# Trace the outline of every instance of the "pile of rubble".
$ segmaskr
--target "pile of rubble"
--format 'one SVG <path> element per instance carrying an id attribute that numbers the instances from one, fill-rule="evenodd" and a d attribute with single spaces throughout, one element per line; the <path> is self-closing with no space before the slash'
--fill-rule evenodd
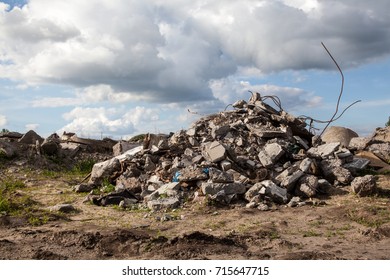
<path id="1" fill-rule="evenodd" d="M 246 207 L 266 210 L 274 203 L 280 204 L 299 205 L 303 199 L 315 197 L 320 194 L 326 194 L 332 186 L 340 187 L 352 184 L 354 193 L 365 195 L 375 192 L 376 186 L 372 176 L 354 179 L 358 174 L 370 164 L 369 157 L 375 157 L 384 164 L 381 159 L 389 160 L 390 139 L 379 140 L 378 136 L 371 138 L 360 138 L 353 135 L 345 142 L 340 141 L 334 142 L 330 132 L 326 143 L 317 140 L 312 143 L 313 135 L 306 130 L 306 123 L 282 110 L 277 110 L 262 101 L 262 97 L 256 92 L 248 102 L 241 100 L 232 105 L 234 110 L 227 111 L 201 118 L 188 129 L 179 131 L 170 135 L 147 135 L 142 146 L 137 147 L 106 161 L 95 164 L 88 183 L 75 186 L 75 191 L 88 192 L 108 181 L 116 187 L 114 192 L 102 195 L 89 194 L 87 199 L 98 205 L 116 204 L 126 208 L 142 204 L 153 210 L 178 208 L 184 201 L 206 198 L 208 202 L 218 204 L 229 204 L 236 201 L 246 202 Z M 367 191 L 366 184 L 371 186 Z"/>
<path id="2" fill-rule="evenodd" d="M 79 137 L 73 133 L 66 133 L 65 131 L 61 137 L 54 133 L 45 139 L 32 130 L 31 130 L 23 134 L 16 132 L 4 132 L 0 133 L 0 156 L 9 159 L 16 159 L 29 160 L 35 165 L 39 166 L 38 162 L 44 161 L 44 159 L 49 158 L 61 159 L 65 162 L 78 159 L 84 155 L 88 157 L 95 153 L 97 159 L 102 160 L 102 158 L 113 155 L 112 154 L 114 147 L 118 147 L 118 142 L 108 138 L 101 140 L 88 139 Z M 128 148 L 133 148 L 135 144 L 128 146 Z M 117 149 L 119 153 L 123 151 Z"/>

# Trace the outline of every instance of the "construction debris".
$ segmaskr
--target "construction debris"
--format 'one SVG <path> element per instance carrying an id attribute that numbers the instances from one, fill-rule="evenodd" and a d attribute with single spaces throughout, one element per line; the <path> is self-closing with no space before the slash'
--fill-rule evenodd
<path id="1" fill-rule="evenodd" d="M 233 104 L 233 110 L 204 117 L 192 124 L 188 130 L 182 130 L 170 135 L 146 135 L 142 148 L 138 147 L 122 155 L 95 165 L 87 186 L 99 187 L 103 179 L 109 179 L 117 188 L 131 190 L 140 199 L 139 203 L 146 205 L 153 210 L 173 209 L 192 199 L 198 201 L 200 196 L 208 197 L 207 201 L 223 205 L 245 200 L 247 208 L 257 208 L 261 210 L 269 210 L 272 203 L 294 206 L 303 206 L 305 199 L 324 194 L 333 186 L 343 187 L 350 184 L 358 173 L 369 165 L 369 160 L 355 156 L 347 147 L 358 135 L 344 128 L 348 139 L 337 138 L 335 143 L 325 134 L 328 143 L 312 144 L 313 135 L 306 130 L 304 121 L 289 114 L 282 110 L 278 111 L 262 101 L 260 94 L 253 94 L 249 102 L 241 100 Z M 370 150 L 370 144 L 360 146 Z M 99 200 L 108 195 L 100 195 Z M 375 150 L 380 146 L 373 146 Z M 356 189 L 359 194 L 363 192 Z"/>

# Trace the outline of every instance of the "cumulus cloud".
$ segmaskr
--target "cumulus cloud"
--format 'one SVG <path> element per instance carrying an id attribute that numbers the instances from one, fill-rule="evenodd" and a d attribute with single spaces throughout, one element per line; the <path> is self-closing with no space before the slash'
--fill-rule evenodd
<path id="1" fill-rule="evenodd" d="M 7 123 L 7 119 L 4 115 L 0 115 L 0 127 L 2 127 L 6 125 Z"/>
<path id="2" fill-rule="evenodd" d="M 32 124 L 26 124 L 25 127 L 26 131 L 33 130 L 37 130 L 40 125 L 35 123 L 30 123 Z"/>
<path id="3" fill-rule="evenodd" d="M 71 85 L 80 89 L 74 100 L 66 100 L 71 104 L 82 104 L 88 100 L 92 91 L 98 100 L 104 99 L 113 102 L 124 100 L 139 100 L 170 103 L 175 102 L 219 102 L 209 84 L 239 73 L 241 69 L 252 69 L 252 73 L 266 74 L 287 69 L 299 70 L 312 69 L 334 69 L 333 65 L 320 45 L 321 40 L 325 42 L 345 70 L 390 54 L 390 20 L 386 12 L 390 10 L 390 2 L 386 0 L 369 1 L 273 0 L 255 1 L 251 0 L 235 1 L 164 1 L 160 0 L 130 1 L 119 0 L 61 1 L 30 0 L 27 5 L 9 10 L 5 4 L 0 4 L 0 58 L 0 77 L 16 80 L 29 85 L 51 83 Z"/>
<path id="4" fill-rule="evenodd" d="M 101 135 L 113 137 L 120 137 L 124 135 L 131 135 L 139 131 L 144 132 L 151 131 L 155 124 L 159 119 L 159 109 L 150 109 L 138 106 L 129 110 L 115 108 L 93 107 L 77 107 L 68 112 L 63 114 L 63 118 L 70 123 L 58 130 L 58 133 L 62 133 L 63 131 L 74 132 L 83 137 L 100 138 Z"/>

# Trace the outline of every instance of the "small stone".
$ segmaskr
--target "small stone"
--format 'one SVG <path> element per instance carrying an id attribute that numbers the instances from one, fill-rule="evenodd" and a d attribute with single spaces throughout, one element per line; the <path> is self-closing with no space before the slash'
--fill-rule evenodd
<path id="1" fill-rule="evenodd" d="M 166 198 L 154 200 L 149 201 L 147 204 L 148 208 L 154 211 L 157 211 L 165 209 L 174 209 L 179 207 L 180 203 L 178 199 L 179 198 L 174 197 L 172 198 Z"/>
<path id="2" fill-rule="evenodd" d="M 312 175 L 304 175 L 298 182 L 298 184 L 295 193 L 300 196 L 304 196 L 310 198 L 315 196 L 318 190 L 318 179 L 316 176 Z"/>
<path id="3" fill-rule="evenodd" d="M 94 189 L 94 185 L 88 184 L 78 184 L 73 187 L 73 190 L 76 192 L 89 192 Z"/>
<path id="4" fill-rule="evenodd" d="M 69 204 L 57 204 L 59 205 L 54 205 L 56 206 L 49 207 L 49 211 L 56 211 L 65 213 L 69 213 L 74 211 L 76 210 L 73 205 Z"/>
<path id="5" fill-rule="evenodd" d="M 278 186 L 270 180 L 266 180 L 261 182 L 261 183 L 265 188 L 265 195 L 269 196 L 274 202 L 283 204 L 288 202 L 288 198 L 287 189 L 283 188 L 282 188 Z"/>
<path id="6" fill-rule="evenodd" d="M 270 208 L 267 204 L 263 203 L 261 203 L 257 206 L 257 210 L 258 209 L 261 211 L 269 211 L 270 209 Z"/>
<path id="7" fill-rule="evenodd" d="M 220 164 L 221 165 L 221 169 L 224 171 L 227 171 L 231 169 L 232 168 L 232 164 L 231 162 L 227 160 L 223 160 Z"/>
<path id="8" fill-rule="evenodd" d="M 372 175 L 367 175 L 363 177 L 357 177 L 352 181 L 351 186 L 351 192 L 361 197 L 366 196 L 372 195 L 373 194 L 377 191 L 377 187 L 375 177 Z"/>
<path id="9" fill-rule="evenodd" d="M 214 183 L 233 183 L 234 181 L 233 175 L 229 173 L 222 171 L 216 168 L 211 168 L 213 167 L 209 168 L 209 174 L 210 180 Z"/>

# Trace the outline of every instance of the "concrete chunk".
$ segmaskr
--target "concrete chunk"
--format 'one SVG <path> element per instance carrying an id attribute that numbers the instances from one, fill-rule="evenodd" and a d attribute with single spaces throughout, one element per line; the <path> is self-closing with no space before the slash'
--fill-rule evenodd
<path id="1" fill-rule="evenodd" d="M 338 159 L 332 159 L 330 160 L 325 160 L 321 161 L 321 171 L 322 169 L 324 175 L 327 180 L 332 181 L 336 180 L 342 184 L 346 185 L 350 183 L 351 182 L 353 178 L 349 170 L 340 166 L 342 165 L 342 161 Z"/>
<path id="2" fill-rule="evenodd" d="M 246 192 L 246 188 L 244 184 L 238 183 L 219 183 L 206 182 L 202 183 L 201 187 L 203 194 L 207 194 L 214 195 L 223 190 L 226 195 L 235 194 L 242 194 Z"/>
<path id="3" fill-rule="evenodd" d="M 221 161 L 226 158 L 226 150 L 224 146 L 220 143 L 217 141 L 215 141 L 210 143 L 210 142 L 205 144 L 203 147 L 202 153 L 203 157 L 213 163 Z"/>
<path id="4" fill-rule="evenodd" d="M 284 153 L 283 149 L 279 144 L 275 143 L 270 143 L 272 144 L 267 144 L 264 148 L 258 155 L 258 157 L 260 161 L 264 167 L 270 167 L 276 163 Z"/>
<path id="5" fill-rule="evenodd" d="M 284 204 L 288 202 L 288 197 L 287 190 L 278 186 L 270 180 L 266 180 L 261 182 L 261 183 L 265 188 L 265 195 L 269 196 L 274 202 Z"/>
<path id="6" fill-rule="evenodd" d="M 334 142 L 336 143 L 331 142 L 333 143 L 324 144 L 317 147 L 313 147 L 309 149 L 307 153 L 311 156 L 316 157 L 320 157 L 324 159 L 332 155 L 339 148 L 340 144 L 340 142 Z"/>
<path id="7" fill-rule="evenodd" d="M 355 194 L 362 197 L 364 196 L 368 196 L 375 193 L 377 191 L 377 187 L 375 177 L 372 175 L 367 175 L 363 177 L 357 177 L 352 181 L 351 186 L 351 192 Z"/>
<path id="8" fill-rule="evenodd" d="M 210 180 L 214 183 L 233 183 L 234 181 L 233 175 L 230 173 L 225 172 L 220 170 L 216 168 L 211 168 L 213 167 L 209 168 L 209 174 Z"/>
<path id="9" fill-rule="evenodd" d="M 147 203 L 148 208 L 154 211 L 164 210 L 175 209 L 179 207 L 180 206 L 180 202 L 177 197 L 173 197 L 171 198 L 166 198 L 162 199 L 152 200 Z"/>
<path id="10" fill-rule="evenodd" d="M 296 192 L 295 190 L 296 195 L 302 196 L 310 198 L 315 196 L 318 190 L 319 182 L 318 184 L 318 179 L 316 176 L 310 175 L 306 175 L 302 177 L 301 177 L 297 185 Z"/>

